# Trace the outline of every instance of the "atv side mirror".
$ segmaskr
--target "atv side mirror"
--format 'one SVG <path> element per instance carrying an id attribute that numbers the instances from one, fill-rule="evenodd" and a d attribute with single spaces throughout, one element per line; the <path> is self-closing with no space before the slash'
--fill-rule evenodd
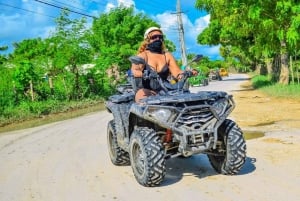
<path id="1" fill-rule="evenodd" d="M 185 65 L 184 69 L 192 63 L 195 62 L 197 62 L 203 58 L 203 55 L 197 55 L 189 62 L 187 62 L 189 63 Z"/>
<path id="2" fill-rule="evenodd" d="M 202 59 L 203 57 L 203 55 L 196 55 L 192 60 L 191 62 L 196 62 Z"/>
<path id="3" fill-rule="evenodd" d="M 130 56 L 129 59 L 130 62 L 134 64 L 145 64 L 145 60 L 142 58 L 138 56 Z"/>

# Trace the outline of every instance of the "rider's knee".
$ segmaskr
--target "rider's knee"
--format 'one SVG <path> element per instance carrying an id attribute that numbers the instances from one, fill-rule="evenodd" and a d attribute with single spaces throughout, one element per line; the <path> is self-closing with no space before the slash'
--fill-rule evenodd
<path id="1" fill-rule="evenodd" d="M 143 89 L 139 89 L 136 93 L 135 98 L 135 102 L 140 102 L 141 99 L 151 96 L 156 95 L 156 92 L 153 91 L 148 89 L 142 88 Z"/>

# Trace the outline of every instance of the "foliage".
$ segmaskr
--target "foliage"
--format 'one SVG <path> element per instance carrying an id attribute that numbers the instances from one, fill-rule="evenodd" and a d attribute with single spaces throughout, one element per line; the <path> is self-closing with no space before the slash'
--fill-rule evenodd
<path id="1" fill-rule="evenodd" d="M 12 76 L 13 72 L 11 69 L 7 68 L 0 64 L 0 114 L 2 114 L 5 108 L 8 107 L 12 106 L 14 105 L 15 95 L 14 91 L 13 84 L 11 81 Z"/>
<path id="2" fill-rule="evenodd" d="M 252 81 L 252 85 L 255 89 L 265 87 L 271 85 L 272 83 L 269 77 L 261 75 L 257 75 L 253 77 L 252 76 L 251 83 Z"/>
<path id="3" fill-rule="evenodd" d="M 26 61 L 21 61 L 17 67 L 16 68 L 13 75 L 13 80 L 16 93 L 16 101 L 18 101 L 24 99 L 30 99 L 30 83 L 37 79 L 37 74 L 35 73 L 33 64 L 31 62 L 24 60 Z"/>
<path id="4" fill-rule="evenodd" d="M 292 53 L 296 47 L 299 47 L 300 39 L 300 34 L 298 30 L 300 29 L 300 6 L 299 2 L 293 0 L 257 1 L 236 0 L 232 1 L 226 0 L 196 0 L 196 8 L 203 9 L 209 12 L 211 16 L 211 21 L 209 25 L 198 37 L 199 44 L 207 44 L 212 45 L 221 44 L 222 48 L 221 53 L 226 62 L 230 58 L 238 59 L 242 64 L 250 67 L 262 63 L 266 62 L 266 60 L 274 59 L 280 56 L 280 71 L 269 72 L 272 73 L 281 73 L 280 76 L 273 76 L 281 79 L 278 81 L 287 85 L 289 76 L 287 55 Z"/>
<path id="5" fill-rule="evenodd" d="M 53 62 L 54 72 L 60 72 L 67 73 L 71 78 L 72 82 L 69 99 L 78 99 L 82 98 L 83 89 L 80 81 L 82 76 L 80 73 L 80 66 L 87 63 L 91 62 L 92 58 L 93 58 L 92 49 L 87 38 L 88 32 L 85 26 L 86 22 L 85 18 L 78 20 L 77 19 L 71 20 L 68 15 L 68 12 L 64 11 L 60 17 L 56 21 L 57 24 L 56 31 L 53 35 L 49 40 L 55 50 Z"/>
<path id="6" fill-rule="evenodd" d="M 92 27 L 88 26 L 85 18 L 77 19 L 72 19 L 65 9 L 56 20 L 56 30 L 46 39 L 38 38 L 28 39 L 12 44 L 15 48 L 13 53 L 6 56 L 0 54 L 0 122 L 4 124 L 29 118 L 35 118 L 51 113 L 67 111 L 71 108 L 79 108 L 78 101 L 85 105 L 85 100 L 93 102 L 111 95 L 114 91 L 116 84 L 124 81 L 124 75 L 130 66 L 128 57 L 136 53 L 140 44 L 143 40 L 144 31 L 151 26 L 160 26 L 144 14 L 135 12 L 133 8 L 119 7 L 94 19 Z M 207 10 L 211 15 L 211 21 L 209 27 L 200 34 L 197 39 L 200 44 L 221 45 L 220 51 L 225 61 L 210 61 L 206 56 L 199 62 L 190 66 L 199 70 L 203 75 L 207 75 L 210 69 L 223 67 L 227 69 L 234 67 L 240 72 L 254 70 L 256 65 L 269 62 L 276 63 L 280 62 L 286 64 L 287 54 L 294 54 L 299 59 L 300 51 L 296 48 L 300 46 L 299 40 L 300 16 L 299 18 L 300 4 L 290 0 L 284 1 L 280 0 L 272 1 L 220 0 L 196 0 L 197 8 Z M 269 77 L 254 77 L 254 86 L 264 88 L 274 86 Z M 168 40 L 164 40 L 170 52 L 175 51 L 175 44 Z M 292 86 L 285 91 L 292 91 L 296 93 L 299 88 Z M 8 46 L 2 46 L 0 52 L 5 51 Z M 195 55 L 188 55 L 189 60 Z M 295 77 L 299 71 L 295 69 Z M 278 85 L 277 89 L 282 89 Z"/>
<path id="7" fill-rule="evenodd" d="M 0 53 L 0 65 L 4 63 L 7 59 L 8 58 L 4 55 L 1 55 Z M 8 48 L 8 46 L 0 46 L 0 52 L 3 51 L 7 50 Z"/>
<path id="8" fill-rule="evenodd" d="M 63 10 L 60 16 L 55 20 L 56 24 L 56 28 L 48 38 L 43 39 L 39 38 L 27 39 L 13 44 L 15 48 L 13 53 L 0 57 L 0 116 L 1 122 L 3 118 L 16 119 L 21 119 L 33 115 L 33 116 L 50 113 L 55 110 L 51 107 L 60 108 L 56 103 L 76 100 L 95 99 L 104 98 L 110 95 L 114 92 L 115 85 L 124 80 L 124 74 L 130 66 L 128 57 L 136 53 L 143 38 L 144 31 L 150 26 L 160 26 L 144 14 L 134 12 L 133 8 L 129 8 L 119 7 L 94 19 L 92 26 L 89 28 L 85 18 L 77 19 L 72 19 L 67 10 Z M 174 50 L 175 46 L 171 41 L 165 40 L 169 50 Z M 0 47 L 0 51 L 4 51 L 7 47 Z"/>

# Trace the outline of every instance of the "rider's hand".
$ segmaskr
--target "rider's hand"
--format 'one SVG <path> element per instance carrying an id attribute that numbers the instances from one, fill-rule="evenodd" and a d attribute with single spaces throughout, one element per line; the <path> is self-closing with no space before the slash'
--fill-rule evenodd
<path id="1" fill-rule="evenodd" d="M 197 76 L 199 72 L 197 71 L 199 70 L 193 69 L 192 68 L 192 72 L 193 76 Z"/>
<path id="2" fill-rule="evenodd" d="M 186 76 L 186 77 L 190 77 L 198 75 L 198 71 L 194 69 L 190 70 L 188 70 L 183 72 L 183 73 L 178 74 L 177 79 L 178 80 L 180 80 Z"/>

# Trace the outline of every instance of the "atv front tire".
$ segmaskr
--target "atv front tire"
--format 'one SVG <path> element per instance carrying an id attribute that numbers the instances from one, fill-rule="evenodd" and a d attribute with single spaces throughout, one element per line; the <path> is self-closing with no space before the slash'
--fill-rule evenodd
<path id="1" fill-rule="evenodd" d="M 120 148 L 117 142 L 117 136 L 116 131 L 115 124 L 114 120 L 110 120 L 107 127 L 107 137 L 109 154 L 111 161 L 114 165 L 118 165 L 119 166 L 124 165 L 128 165 L 130 164 L 129 153 Z"/>
<path id="2" fill-rule="evenodd" d="M 130 152 L 129 150 L 131 166 L 136 179 L 141 185 L 150 187 L 159 185 L 165 177 L 166 170 L 165 159 L 165 154 L 163 146 L 161 141 L 159 137 L 154 130 L 145 127 L 141 127 L 135 129 L 131 137 L 130 144 Z"/>
<path id="3" fill-rule="evenodd" d="M 215 170 L 219 173 L 226 175 L 234 175 L 238 173 L 242 167 L 245 162 L 246 158 L 246 144 L 241 130 L 235 122 L 231 120 L 227 119 L 223 123 L 218 130 L 219 139 L 218 140 L 222 141 L 222 150 L 226 150 L 225 153 L 217 150 L 213 150 L 214 154 L 208 156 L 210 163 Z"/>

